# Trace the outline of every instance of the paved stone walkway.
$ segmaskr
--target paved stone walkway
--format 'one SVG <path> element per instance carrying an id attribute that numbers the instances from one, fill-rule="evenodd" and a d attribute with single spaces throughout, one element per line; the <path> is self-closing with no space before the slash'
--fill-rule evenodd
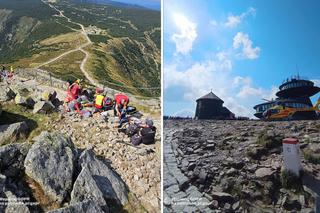
<path id="1" fill-rule="evenodd" d="M 177 166 L 177 164 L 174 151 L 176 146 L 174 140 L 172 140 L 172 136 L 175 130 L 164 127 L 164 143 L 163 147 L 164 157 L 164 175 L 163 179 L 164 195 L 164 213 L 179 212 L 214 212 L 207 206 L 211 203 L 207 198 L 202 195 L 195 186 L 189 184 L 189 180 L 180 170 Z"/>

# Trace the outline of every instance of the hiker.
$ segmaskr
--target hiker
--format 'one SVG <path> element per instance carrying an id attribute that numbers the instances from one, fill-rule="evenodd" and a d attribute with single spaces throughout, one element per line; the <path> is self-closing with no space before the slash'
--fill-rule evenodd
<path id="1" fill-rule="evenodd" d="M 145 144 L 151 144 L 155 143 L 156 126 L 155 128 L 153 125 L 153 120 L 149 118 L 146 118 L 145 123 L 146 124 L 141 124 L 140 123 L 138 132 L 133 135 L 130 140 L 132 144 L 136 146 L 142 143 Z"/>
<path id="2" fill-rule="evenodd" d="M 114 112 L 115 116 L 117 116 L 121 119 L 122 116 L 123 118 L 122 112 L 123 114 L 123 110 L 125 111 L 127 107 L 129 102 L 129 98 L 126 95 L 122 94 L 117 94 L 114 99 L 115 101 Z"/>
<path id="3" fill-rule="evenodd" d="M 13 66 L 10 66 L 10 72 L 8 72 L 8 78 L 11 80 L 13 78 L 14 74 Z"/>
<path id="4" fill-rule="evenodd" d="M 73 99 L 77 99 L 78 98 L 80 93 L 81 93 L 81 83 L 84 82 L 80 79 L 77 79 L 74 83 L 70 85 L 69 90 L 70 88 L 70 92 L 73 97 Z"/>
<path id="5" fill-rule="evenodd" d="M 99 112 L 103 111 L 104 104 L 104 100 L 105 98 L 103 94 L 104 90 L 100 88 L 97 88 L 96 91 L 94 105 L 95 109 L 94 112 Z"/>
<path id="6" fill-rule="evenodd" d="M 2 77 L 3 81 L 6 81 L 7 79 L 8 74 L 5 66 L 3 65 L 2 64 L 1 75 L 1 79 Z"/>
<path id="7" fill-rule="evenodd" d="M 78 99 L 74 99 L 68 102 L 66 106 L 67 107 L 66 111 L 68 112 L 75 111 L 79 113 L 81 113 L 80 106 L 81 99 L 80 98 Z"/>

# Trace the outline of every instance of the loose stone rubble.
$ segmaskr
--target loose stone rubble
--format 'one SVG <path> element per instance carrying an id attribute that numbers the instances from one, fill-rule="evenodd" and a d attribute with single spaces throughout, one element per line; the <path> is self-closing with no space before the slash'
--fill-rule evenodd
<path id="1" fill-rule="evenodd" d="M 320 176 L 319 152 L 320 148 L 320 121 L 265 122 L 261 121 L 207 121 L 185 120 L 178 121 L 168 120 L 164 122 L 164 208 L 164 212 L 180 212 L 189 210 L 209 212 L 214 210 L 218 212 L 290 212 L 294 211 L 309 212 L 315 212 L 316 203 L 320 204 L 318 200 Z M 304 173 L 302 179 L 285 186 L 286 182 L 282 159 L 282 139 L 286 137 L 296 137 L 300 140 L 301 156 Z M 200 206 L 195 204 L 195 200 L 206 201 L 206 205 Z M 187 201 L 187 206 L 178 205 L 183 201 Z"/>

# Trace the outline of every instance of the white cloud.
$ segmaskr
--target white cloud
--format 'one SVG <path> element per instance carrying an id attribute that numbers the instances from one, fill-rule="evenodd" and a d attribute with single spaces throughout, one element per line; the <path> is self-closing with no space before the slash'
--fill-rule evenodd
<path id="1" fill-rule="evenodd" d="M 224 26 L 228 27 L 229 28 L 234 28 L 240 24 L 241 24 L 242 20 L 246 17 L 250 15 L 255 15 L 256 11 L 256 9 L 251 7 L 247 10 L 247 11 L 237 16 L 235 15 L 229 15 L 226 22 L 225 21 Z"/>
<path id="2" fill-rule="evenodd" d="M 197 29 L 196 31 L 197 26 L 196 23 L 194 23 L 190 21 L 184 16 L 180 14 L 174 14 L 174 19 L 178 32 L 173 34 L 171 38 L 174 43 L 175 43 L 176 47 L 176 52 L 179 53 L 184 54 L 184 55 L 188 53 L 192 50 L 193 43 L 197 37 Z"/>
<path id="3" fill-rule="evenodd" d="M 256 97 L 259 96 L 261 97 L 263 93 L 262 89 L 260 88 L 256 88 L 250 86 L 250 85 L 247 85 L 243 86 L 237 95 L 237 97 L 244 98 L 246 98 L 256 96 Z"/>
<path id="4" fill-rule="evenodd" d="M 260 48 L 258 47 L 252 47 L 252 42 L 249 37 L 248 34 L 245 34 L 241 32 L 238 32 L 233 39 L 233 48 L 236 49 L 240 48 L 242 45 L 242 54 L 241 52 L 240 56 L 248 59 L 254 59 L 259 57 L 260 52 Z"/>
<path id="5" fill-rule="evenodd" d="M 236 97 L 244 99 L 247 98 L 257 98 L 262 99 L 271 100 L 276 98 L 276 92 L 278 91 L 278 87 L 277 87 L 273 85 L 269 91 L 269 89 L 257 88 L 256 88 L 252 85 L 253 83 L 252 79 L 250 77 L 246 77 L 236 76 L 233 80 L 233 85 L 236 87 L 240 88 L 239 92 L 237 93 Z"/>
<path id="6" fill-rule="evenodd" d="M 253 117 L 253 108 L 240 103 L 239 99 L 232 98 L 240 88 L 235 88 L 234 83 L 236 80 L 240 86 L 247 82 L 251 82 L 251 78 L 239 76 L 233 79 L 231 71 L 232 69 L 232 64 L 226 53 L 219 52 L 212 59 L 201 62 L 194 63 L 191 67 L 185 70 L 179 70 L 179 64 L 184 62 L 179 62 L 175 64 L 165 65 L 164 72 L 164 85 L 165 89 L 174 86 L 183 87 L 184 94 L 182 99 L 189 101 L 195 102 L 196 99 L 206 94 L 211 90 L 224 101 L 224 105 L 230 110 L 238 116 L 242 116 Z M 180 111 L 175 114 L 178 115 L 182 115 Z M 244 103 L 246 103 L 246 99 L 243 97 Z M 182 112 L 186 115 L 191 115 L 184 112 Z"/>
<path id="7" fill-rule="evenodd" d="M 316 86 L 320 87 L 320 79 L 314 79 L 310 80 L 313 81 L 315 85 Z"/>
<path id="8" fill-rule="evenodd" d="M 195 115 L 195 111 L 191 109 L 186 109 L 188 108 L 184 109 L 178 111 L 173 114 L 173 116 L 178 117 L 192 117 L 192 119 Z"/>

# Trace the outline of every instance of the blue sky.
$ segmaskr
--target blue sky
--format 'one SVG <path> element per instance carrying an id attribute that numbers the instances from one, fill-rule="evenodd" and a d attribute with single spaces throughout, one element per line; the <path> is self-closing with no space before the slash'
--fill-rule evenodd
<path id="1" fill-rule="evenodd" d="M 156 10 L 160 10 L 161 8 L 161 0 L 113 0 L 115 1 L 124 3 L 133 4 L 139 5 L 145 7 Z"/>
<path id="2" fill-rule="evenodd" d="M 271 99 L 284 79 L 298 73 L 320 84 L 320 12 L 320 1 L 310 0 L 305 3 L 301 0 L 275 0 L 261 1 L 245 0 L 241 1 L 221 0 L 217 1 L 207 0 L 164 0 L 164 115 L 174 115 L 193 116 L 196 104 L 195 99 L 207 93 L 212 89 L 215 94 L 225 101 L 225 105 L 237 115 L 253 117 L 253 106 L 262 102 L 261 98 Z M 312 98 L 313 102 L 319 95 Z"/>

